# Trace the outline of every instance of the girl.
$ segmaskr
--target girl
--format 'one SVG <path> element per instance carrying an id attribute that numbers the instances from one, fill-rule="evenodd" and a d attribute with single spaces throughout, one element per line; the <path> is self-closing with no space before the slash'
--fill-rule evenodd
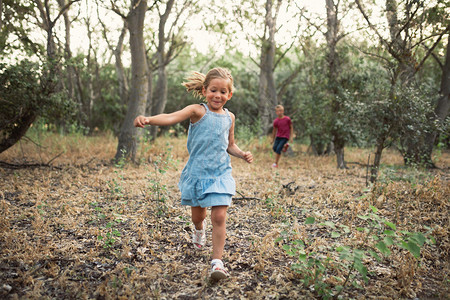
<path id="1" fill-rule="evenodd" d="M 187 145 L 190 157 L 182 172 L 178 185 L 181 192 L 182 205 L 187 205 L 191 206 L 192 221 L 195 227 L 192 239 L 195 248 L 200 249 L 204 246 L 206 241 L 205 228 L 206 208 L 211 206 L 212 240 L 213 248 L 211 266 L 211 278 L 216 280 L 225 278 L 229 275 L 221 260 L 225 242 L 227 209 L 235 192 L 235 182 L 231 174 L 230 154 L 251 163 L 253 159 L 252 153 L 242 151 L 235 143 L 234 136 L 235 116 L 223 107 L 232 96 L 233 90 L 233 79 L 229 70 L 222 68 L 213 68 L 205 75 L 194 71 L 183 85 L 196 96 L 205 98 L 206 104 L 198 104 L 190 105 L 181 110 L 168 114 L 162 114 L 150 117 L 138 116 L 134 122 L 134 126 L 143 128 L 145 124 L 158 126 L 173 125 L 189 118 L 190 122 Z"/>

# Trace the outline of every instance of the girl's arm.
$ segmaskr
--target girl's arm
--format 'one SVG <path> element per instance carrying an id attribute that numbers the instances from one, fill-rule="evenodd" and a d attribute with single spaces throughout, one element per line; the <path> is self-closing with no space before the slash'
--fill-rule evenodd
<path id="1" fill-rule="evenodd" d="M 250 163 L 253 161 L 253 157 L 251 153 L 252 152 L 245 152 L 240 149 L 235 143 L 234 136 L 235 118 L 234 114 L 230 112 L 230 115 L 232 119 L 232 124 L 229 133 L 229 144 L 227 150 L 229 154 L 242 159 Z"/>
<path id="2" fill-rule="evenodd" d="M 144 128 L 145 125 L 164 126 L 174 125 L 175 124 L 183 121 L 189 118 L 193 121 L 199 120 L 205 112 L 202 106 L 197 104 L 193 104 L 186 107 L 178 111 L 168 114 L 161 114 L 149 117 L 141 116 L 136 117 L 134 121 L 134 126 Z"/>

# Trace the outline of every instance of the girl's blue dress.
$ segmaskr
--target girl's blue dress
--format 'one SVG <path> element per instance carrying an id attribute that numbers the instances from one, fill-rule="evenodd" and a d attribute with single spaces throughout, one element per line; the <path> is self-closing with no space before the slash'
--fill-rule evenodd
<path id="1" fill-rule="evenodd" d="M 190 156 L 188 161 L 182 172 L 178 185 L 181 192 L 182 205 L 185 205 L 206 207 L 231 204 L 231 198 L 235 193 L 235 182 L 232 176 L 231 160 L 230 156 L 227 152 L 229 141 L 229 133 L 232 123 L 231 117 L 227 109 L 224 109 L 226 114 L 220 114 L 211 112 L 206 104 L 202 104 L 206 110 L 205 114 L 199 121 L 190 124 L 188 133 L 187 148 Z"/>

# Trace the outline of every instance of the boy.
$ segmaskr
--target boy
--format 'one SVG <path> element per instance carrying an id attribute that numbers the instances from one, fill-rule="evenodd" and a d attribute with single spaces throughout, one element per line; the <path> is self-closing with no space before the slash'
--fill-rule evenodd
<path id="1" fill-rule="evenodd" d="M 289 145 L 288 143 L 289 139 L 292 143 L 293 133 L 293 127 L 291 119 L 287 116 L 284 115 L 284 107 L 281 105 L 276 105 L 275 110 L 277 117 L 273 123 L 273 132 L 272 136 L 273 150 L 275 153 L 275 163 L 271 166 L 275 168 L 278 167 L 278 163 L 281 156 L 281 152 L 286 152 Z"/>

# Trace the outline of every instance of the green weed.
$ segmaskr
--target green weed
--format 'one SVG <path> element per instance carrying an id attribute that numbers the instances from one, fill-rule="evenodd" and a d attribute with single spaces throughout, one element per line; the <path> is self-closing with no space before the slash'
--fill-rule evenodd
<path id="1" fill-rule="evenodd" d="M 398 230 L 395 224 L 379 216 L 377 208 L 371 206 L 371 212 L 365 215 L 357 216 L 365 226 L 356 227 L 356 230 L 364 234 L 364 240 L 359 248 L 349 245 L 341 245 L 337 239 L 342 235 L 351 235 L 351 229 L 344 225 L 337 225 L 333 222 L 327 221 L 317 224 L 328 228 L 332 239 L 337 240 L 319 251 L 311 251 L 304 245 L 310 243 L 297 239 L 284 244 L 283 248 L 288 255 L 296 257 L 297 261 L 292 265 L 292 269 L 303 277 L 301 281 L 305 287 L 311 287 L 317 295 L 325 299 L 338 298 L 346 287 L 350 284 L 357 288 L 361 288 L 360 279 L 367 283 L 369 271 L 364 262 L 369 256 L 379 262 L 391 254 L 394 248 L 407 250 L 418 260 L 420 260 L 421 248 L 426 244 L 433 244 L 436 240 L 430 235 L 431 227 L 426 233 L 402 231 Z M 276 241 L 290 240 L 293 232 L 284 231 Z M 315 217 L 308 217 L 305 221 L 305 226 L 315 226 L 316 222 Z M 333 277 L 335 283 L 330 283 L 329 277 Z"/>

